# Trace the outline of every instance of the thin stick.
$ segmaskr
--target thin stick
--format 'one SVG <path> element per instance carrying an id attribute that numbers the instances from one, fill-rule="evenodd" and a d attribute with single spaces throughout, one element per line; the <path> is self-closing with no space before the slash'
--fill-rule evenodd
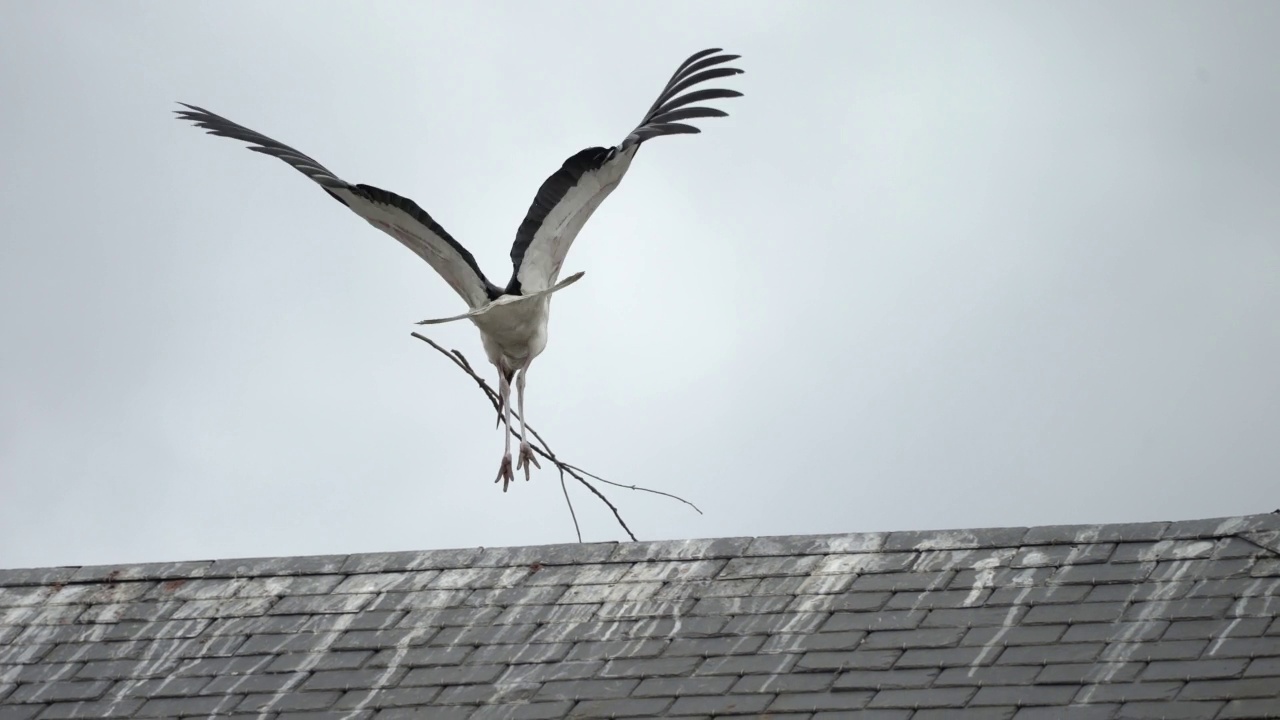
<path id="1" fill-rule="evenodd" d="M 651 493 L 674 499 L 688 505 L 701 515 L 701 510 L 691 502 L 674 494 L 634 485 L 626 485 L 608 480 L 559 459 L 542 436 L 533 427 L 525 425 L 525 430 L 535 439 L 530 445 L 534 452 L 551 462 L 559 471 L 562 488 L 575 528 L 578 539 L 582 543 L 581 530 L 563 477 L 567 474 L 577 480 L 610 509 L 616 520 L 632 541 L 638 540 L 622 517 L 620 511 L 602 492 L 586 479 L 584 475 L 603 483 L 621 488 Z M 423 341 L 446 357 L 456 366 L 472 378 L 488 399 L 499 417 L 498 424 L 502 425 L 504 417 L 499 396 L 474 369 L 462 353 L 457 350 L 448 350 L 429 338 L 414 331 L 411 336 Z M 518 437 L 515 428 L 507 423 L 506 431 Z M 513 407 L 512 415 L 523 422 L 523 419 Z"/>

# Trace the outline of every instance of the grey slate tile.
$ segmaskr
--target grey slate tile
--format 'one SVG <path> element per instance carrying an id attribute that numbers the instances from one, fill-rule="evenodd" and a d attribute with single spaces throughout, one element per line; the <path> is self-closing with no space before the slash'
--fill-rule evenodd
<path id="1" fill-rule="evenodd" d="M 641 639 L 639 640 L 586 641 L 574 644 L 565 659 L 572 661 L 593 660 L 606 660 L 620 657 L 631 658 L 655 657 L 664 651 L 669 641 L 662 639 Z"/>
<path id="2" fill-rule="evenodd" d="M 404 686 L 427 685 L 456 685 L 490 683 L 500 677 L 506 668 L 499 665 L 464 665 L 460 666 L 448 666 L 422 667 L 410 670 L 399 682 Z"/>
<path id="3" fill-rule="evenodd" d="M 731 676 L 705 676 L 692 678 L 682 677 L 652 678 L 643 679 L 630 693 L 632 697 L 676 697 L 684 695 L 698 696 L 703 695 L 722 695 L 729 692 L 739 679 Z M 744 692 L 765 692 L 762 690 L 747 690 Z"/>
<path id="4" fill-rule="evenodd" d="M 1183 681 L 1141 681 L 1140 682 L 1087 685 L 1080 687 L 1075 699 L 1082 703 L 1100 702 L 1104 703 L 1173 700 L 1183 688 Z"/>
<path id="5" fill-rule="evenodd" d="M 359 668 L 367 662 L 375 667 L 380 664 L 373 660 L 375 653 L 371 650 L 354 650 L 352 651 L 332 651 L 319 654 L 298 652 L 281 655 L 275 658 L 264 670 L 269 673 L 295 672 L 301 670 L 334 670 Z"/>
<path id="6" fill-rule="evenodd" d="M 14 705 L 4 705 L 0 707 L 0 720 L 29 720 L 35 718 L 46 707 L 42 705 L 26 705 L 22 706 Z"/>
<path id="7" fill-rule="evenodd" d="M 1060 640 L 1071 626 L 1066 624 L 1032 625 L 990 626 L 977 627 L 969 629 L 961 640 L 960 646 L 983 646 L 994 645 L 1005 646 L 1050 644 Z"/>
<path id="8" fill-rule="evenodd" d="M 47 706 L 33 706 L 39 714 L 40 720 L 96 720 L 104 718 L 129 718 L 134 717 L 145 701 L 137 698 L 115 700 L 114 699 L 91 701 L 54 703 Z M 0 718 L 5 718 L 4 708 L 0 706 Z"/>
<path id="9" fill-rule="evenodd" d="M 1241 677 L 1250 661 L 1241 657 L 1240 659 L 1225 659 L 1201 661 L 1155 661 L 1150 663 L 1140 676 L 1144 680 L 1180 679 L 1185 680 L 1190 678 L 1207 679 Z"/>
<path id="10" fill-rule="evenodd" d="M 1070 707 L 1022 707 L 1015 714 L 1013 720 L 1113 720 L 1120 707 L 1118 704 L 1100 704 L 1078 705 Z"/>
<path id="11" fill-rule="evenodd" d="M 1241 636 L 1248 637 L 1261 635 L 1271 620 L 1264 618 L 1241 618 L 1237 619 L 1186 620 L 1172 621 L 1162 636 L 1163 640 L 1203 639 L 1216 639 L 1231 636 Z"/>
<path id="12" fill-rule="evenodd" d="M 773 655 L 739 656 L 716 658 L 707 658 L 699 663 L 695 662 L 697 675 L 718 675 L 722 674 L 745 675 L 755 673 L 769 673 L 773 674 L 785 672 L 796 664 L 797 656 L 785 654 Z M 680 658 L 681 661 L 698 661 L 698 658 Z"/>
<path id="13" fill-rule="evenodd" d="M 637 677 L 624 678 L 553 681 L 545 682 L 535 696 L 536 700 L 578 700 L 619 699 L 629 697 L 631 693 L 641 682 Z"/>
<path id="14" fill-rule="evenodd" d="M 91 700 L 100 698 L 112 684 L 112 681 L 97 680 L 95 681 L 60 681 L 22 684 L 6 697 L 4 703 L 46 703 L 68 701 Z"/>
<path id="15" fill-rule="evenodd" d="M 671 640 L 663 654 L 667 657 L 694 656 L 704 657 L 755 654 L 765 642 L 766 635 L 739 635 L 719 638 L 695 638 L 685 639 L 679 638 Z"/>
<path id="16" fill-rule="evenodd" d="M 977 686 L 1030 685 L 1042 670 L 1041 666 L 978 666 L 974 667 L 953 667 L 943 670 L 934 683 L 937 687 L 958 686 Z"/>
<path id="17" fill-rule="evenodd" d="M 1090 662 L 1100 657 L 1107 644 L 1099 642 L 1091 643 L 1066 643 L 1038 646 L 1027 646 L 1007 647 L 999 654 L 998 665 L 1043 665 L 1053 663 L 1069 663 Z"/>
<path id="18" fill-rule="evenodd" d="M 617 547 L 617 543 L 606 542 L 584 544 L 572 543 L 549 545 L 499 548 L 484 548 L 481 553 L 469 566 L 480 568 L 487 567 L 508 568 L 516 566 L 546 566 L 571 565 L 576 562 L 589 563 L 602 563 L 610 560 Z"/>
<path id="19" fill-rule="evenodd" d="M 943 671 L 937 668 L 918 668 L 912 669 L 878 670 L 852 670 L 841 673 L 835 681 L 833 689 L 841 691 L 855 689 L 865 689 L 870 690 L 924 688 L 933 684 Z M 806 677 L 808 673 L 796 675 L 795 677 Z M 969 685 L 974 683 L 963 683 Z"/>
<path id="20" fill-rule="evenodd" d="M 1064 565 L 1079 565 L 1105 562 L 1110 559 L 1116 547 L 1116 543 L 1089 543 L 1085 544 L 1030 546 L 1021 548 L 1010 561 L 1011 568 L 1056 567 Z"/>
<path id="21" fill-rule="evenodd" d="M 1009 720 L 1016 714 L 1018 707 L 970 707 L 962 709 L 949 708 L 945 709 L 923 709 L 912 715 L 913 720 Z"/>
<path id="22" fill-rule="evenodd" d="M 268 711 L 279 711 L 284 712 L 325 710 L 332 707 L 341 695 L 341 692 L 312 692 L 303 691 L 278 694 L 248 694 L 236 708 L 238 712 L 253 713 Z"/>
<path id="23" fill-rule="evenodd" d="M 535 664 L 511 666 L 500 678 L 500 682 L 540 682 L 587 679 L 597 677 L 599 670 L 604 666 L 605 660 L 593 660 L 591 661 L 569 661 L 550 664 Z"/>
<path id="24" fill-rule="evenodd" d="M 759 649 L 761 653 L 767 654 L 841 650 L 850 651 L 856 648 L 867 634 L 864 630 L 828 633 L 808 633 L 802 632 L 771 635 Z"/>
<path id="25" fill-rule="evenodd" d="M 987 588 L 975 593 L 968 589 L 963 590 L 938 590 L 922 592 L 916 591 L 895 592 L 884 607 L 888 610 L 928 610 L 938 608 L 961 608 L 976 604 L 980 606 L 991 593 Z"/>
<path id="26" fill-rule="evenodd" d="M 800 671 L 818 670 L 883 670 L 894 666 L 902 656 L 903 650 L 861 650 L 852 652 L 818 651 L 805 653 L 794 666 Z"/>
<path id="27" fill-rule="evenodd" d="M 343 574 L 349 574 L 427 570 L 469 567 L 482 552 L 479 548 L 439 550 L 357 554 L 349 556 L 337 572 Z"/>
<path id="28" fill-rule="evenodd" d="M 269 613 L 279 615 L 343 613 L 353 613 L 357 612 L 369 604 L 375 599 L 375 594 L 364 594 L 292 596 L 282 598 L 271 607 Z"/>
<path id="29" fill-rule="evenodd" d="M 1083 623 L 1070 626 L 1061 637 L 1063 643 L 1107 641 L 1141 642 L 1159 639 L 1166 632 L 1171 622 L 1164 620 L 1149 621 L 1106 623 Z"/>
<path id="30" fill-rule="evenodd" d="M 679 697 L 669 709 L 668 714 L 672 716 L 705 714 L 712 715 L 758 714 L 771 704 L 775 696 L 770 694 L 721 694 L 719 695 L 698 696 L 686 695 Z"/>
<path id="31" fill-rule="evenodd" d="M 508 645 L 480 645 L 467 658 L 465 662 L 475 664 L 513 664 L 555 662 L 565 659 L 573 646 L 571 643 L 548 643 L 536 644 L 523 643 Z"/>
<path id="32" fill-rule="evenodd" d="M 1116 716 L 1117 720 L 1196 720 L 1215 717 L 1225 703 L 1216 701 L 1198 701 L 1196 702 L 1135 702 L 1122 705 Z"/>
<path id="33" fill-rule="evenodd" d="M 414 686 L 412 687 L 401 687 L 363 688 L 351 690 L 343 694 L 333 705 L 333 709 L 347 711 L 364 708 L 409 707 L 424 706 L 437 698 L 443 690 L 440 686 Z"/>
<path id="34" fill-rule="evenodd" d="M 1021 623 L 1026 625 L 1043 624 L 1057 624 L 1064 623 L 1071 624 L 1097 622 L 1114 622 L 1119 620 L 1127 608 L 1127 602 L 1101 602 L 1059 605 L 1033 605 L 1022 618 Z"/>
<path id="35" fill-rule="evenodd" d="M 1162 640 L 1157 642 L 1138 642 L 1128 643 L 1118 642 L 1109 644 L 1105 652 L 1106 657 L 1135 661 L 1170 660 L 1189 660 L 1199 657 L 1207 645 L 1207 640 L 1184 640 L 1180 641 Z"/>
<path id="36" fill-rule="evenodd" d="M 921 628 L 910 630 L 895 630 L 875 631 L 868 634 L 861 644 L 861 648 L 874 649 L 902 649 L 923 647 L 930 648 L 957 646 L 966 631 L 964 627 L 940 627 L 938 628 Z"/>
<path id="37" fill-rule="evenodd" d="M 868 631 L 910 629 L 920 626 L 927 612 L 919 610 L 897 610 L 869 613 L 847 612 L 835 612 L 821 627 L 820 632 L 839 632 L 853 630 L 864 630 Z"/>
<path id="38" fill-rule="evenodd" d="M 682 540 L 636 543 L 618 543 L 608 561 L 615 563 L 640 562 L 654 560 L 669 560 L 731 558 L 743 555 L 754 538 L 717 538 L 719 539 Z"/>
<path id="39" fill-rule="evenodd" d="M 912 572 L 869 574 L 861 574 L 855 578 L 850 587 L 851 592 L 899 592 L 935 590 L 947 587 L 955 575 L 955 570 L 947 569 L 927 572 Z"/>
<path id="40" fill-rule="evenodd" d="M 838 711 L 847 712 L 864 709 L 875 693 L 868 691 L 845 691 L 847 692 L 795 693 L 778 695 L 768 707 L 769 717 L 774 717 L 776 713 L 790 711 Z"/>
<path id="41" fill-rule="evenodd" d="M 600 673 L 600 677 L 606 678 L 629 677 L 656 677 L 676 675 L 688 675 L 704 661 L 700 657 L 685 657 L 673 658 L 659 657 L 657 658 L 642 658 L 638 659 L 626 658 L 607 661 Z"/>
<path id="42" fill-rule="evenodd" d="M 598 613 L 600 604 L 575 604 L 573 605 L 515 605 L 505 608 L 502 613 L 490 622 L 497 625 L 512 624 L 584 623 L 591 621 Z"/>
<path id="43" fill-rule="evenodd" d="M 1236 699 L 1229 702 L 1220 710 L 1217 716 L 1220 720 L 1258 720 L 1272 718 L 1280 716 L 1280 702 L 1275 699 Z"/>
<path id="44" fill-rule="evenodd" d="M 514 684 L 493 684 L 467 685 L 445 688 L 435 701 L 435 705 L 474 704 L 485 704 L 497 702 L 508 702 L 527 701 L 535 695 L 541 687 L 540 683 L 526 683 Z"/>
<path id="45" fill-rule="evenodd" d="M 645 717 L 656 717 L 672 704 L 672 698 L 633 698 L 631 699 L 605 700 L 583 700 L 577 703 L 570 712 L 570 717 L 577 718 L 613 718 L 630 715 Z"/>
<path id="46" fill-rule="evenodd" d="M 377 711 L 373 716 L 373 720 L 422 720 L 422 710 L 418 708 L 385 708 Z M 433 707 L 431 720 L 467 720 L 475 709 L 471 706 L 461 706 L 445 707 Z M 339 720 L 344 716 L 337 716 L 329 718 L 318 718 L 314 720 Z"/>
<path id="47" fill-rule="evenodd" d="M 557 701 L 512 704 L 488 705 L 477 708 L 473 714 L 469 716 L 468 720 L 557 720 L 568 716 L 575 702 L 569 700 Z"/>
<path id="48" fill-rule="evenodd" d="M 771 675 L 745 675 L 740 677 L 728 676 L 710 676 L 667 680 L 669 687 L 681 688 L 680 682 L 689 683 L 691 687 L 698 687 L 702 680 L 711 683 L 706 687 L 716 687 L 725 682 L 732 686 L 727 690 L 735 694 L 754 693 L 769 693 L 780 694 L 784 693 L 817 692 L 846 689 L 836 684 L 837 674 L 833 672 L 803 672 Z M 710 689 L 707 694 L 716 692 Z"/>
<path id="49" fill-rule="evenodd" d="M 995 587 L 984 603 L 989 606 L 1064 604 L 1078 603 L 1097 588 L 1086 585 L 1054 585 L 1042 587 L 1027 586 L 1023 587 Z"/>
<path id="50" fill-rule="evenodd" d="M 864 709 L 857 711 L 856 720 L 908 720 L 912 717 L 913 711 L 904 709 Z M 848 714 L 842 711 L 821 711 L 811 715 L 805 714 L 784 714 L 772 713 L 766 717 L 772 720 L 847 720 Z"/>
<path id="51" fill-rule="evenodd" d="M 868 706 L 874 708 L 893 708 L 898 707 L 921 708 L 955 708 L 964 707 L 977 691 L 975 687 L 951 687 L 945 688 L 910 689 L 884 689 L 877 692 L 871 699 Z"/>
<path id="52" fill-rule="evenodd" d="M 1027 532 L 1027 528 L 991 528 L 973 530 L 965 529 L 934 531 L 912 531 L 890 532 L 884 543 L 883 550 L 928 550 L 951 549 L 992 548 L 1009 548 L 1021 545 Z"/>
<path id="53" fill-rule="evenodd" d="M 270 576 L 311 575 L 339 573 L 350 556 L 340 555 L 322 556 L 291 557 L 279 558 L 257 558 L 216 561 L 209 568 L 205 575 L 212 577 L 245 577 Z"/>
<path id="54" fill-rule="evenodd" d="M 896 667 L 910 668 L 927 667 L 937 667 L 942 668 L 958 666 L 973 666 L 993 664 L 998 654 L 986 651 L 985 647 L 971 646 L 967 647 L 929 649 L 912 649 L 905 651 L 896 663 Z"/>
<path id="55" fill-rule="evenodd" d="M 825 624 L 830 616 L 826 613 L 777 613 L 735 616 L 721 623 L 718 632 L 729 635 L 779 634 L 788 633 L 811 633 Z"/>
<path id="56" fill-rule="evenodd" d="M 873 552 L 883 549 L 886 533 L 853 533 L 851 534 L 800 536 L 780 536 L 755 538 L 741 554 L 749 556 L 766 556 L 823 555 L 835 553 L 860 553 Z"/>
<path id="57" fill-rule="evenodd" d="M 1124 583 L 1129 584 L 1142 581 L 1150 577 L 1154 568 L 1154 563 L 1070 565 L 1058 569 L 1050 579 L 1050 584 L 1084 584 L 1095 585 Z"/>
<path id="58" fill-rule="evenodd" d="M 1245 678 L 1228 680 L 1190 680 L 1182 688 L 1176 699 L 1181 700 L 1228 700 L 1246 698 L 1274 698 L 1277 702 L 1276 708 L 1280 712 L 1280 682 L 1273 678 Z"/>
<path id="59" fill-rule="evenodd" d="M 313 669 L 353 669 L 358 667 L 373 668 L 383 668 L 394 665 L 401 667 L 417 667 L 461 664 L 475 648 L 470 645 L 460 645 L 447 647 L 419 646 L 400 648 L 391 648 L 378 651 L 368 660 L 362 664 L 355 664 L 348 660 L 344 660 L 342 656 L 362 655 L 373 651 L 350 651 L 343 653 L 330 652 L 323 654 L 326 658 L 337 655 L 334 666 L 322 667 L 318 665 Z M 283 655 L 280 662 L 290 662 L 286 658 L 299 657 L 295 655 Z"/>
<path id="60" fill-rule="evenodd" d="M 1098 525 L 1049 526 L 1030 528 L 1024 536 L 1021 544 L 1028 545 L 1074 543 L 1146 541 L 1159 540 L 1170 523 L 1164 522 L 1141 523 Z"/>
<path id="61" fill-rule="evenodd" d="M 225 714 L 234 708 L 243 698 L 238 695 L 226 695 L 224 696 L 210 696 L 186 698 L 161 698 L 148 700 L 135 712 L 134 717 L 143 718 L 175 718 L 185 716 L 203 716 Z"/>
<path id="62" fill-rule="evenodd" d="M 799 575 L 808 575 L 822 560 L 822 556 L 807 556 L 803 557 L 768 557 L 732 558 L 721 571 L 718 577 L 722 579 L 761 578 L 772 578 Z"/>

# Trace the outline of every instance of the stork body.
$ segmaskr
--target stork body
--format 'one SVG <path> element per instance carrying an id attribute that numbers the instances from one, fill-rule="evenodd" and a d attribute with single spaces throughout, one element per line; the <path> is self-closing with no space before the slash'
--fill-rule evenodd
<path id="1" fill-rule="evenodd" d="M 249 142 L 251 150 L 277 157 L 309 177 L 333 197 L 370 223 L 393 237 L 426 261 L 468 303 L 468 313 L 419 323 L 430 324 L 468 319 L 478 328 L 487 357 L 498 371 L 505 449 L 496 480 L 502 480 L 504 492 L 512 478 L 510 385 L 516 385 L 518 413 L 521 420 L 519 458 L 514 469 L 523 469 L 527 480 L 536 460 L 525 436 L 524 385 L 531 362 L 547 347 L 551 295 L 583 277 L 581 272 L 557 283 L 566 254 L 584 224 L 621 181 L 642 143 L 654 137 L 701 132 L 683 120 L 726 116 L 722 110 L 692 105 L 709 99 L 739 97 L 738 91 L 716 88 L 689 90 L 703 81 L 740 74 L 739 69 L 717 66 L 739 57 L 711 49 L 696 53 L 681 64 L 637 127 L 615 147 L 590 147 L 570 157 L 541 185 L 518 230 L 511 251 L 513 270 L 506 287 L 497 287 L 484 276 L 472 255 L 412 200 L 372 186 L 345 182 L 312 158 L 284 144 L 194 105 L 176 113 L 212 134 Z"/>

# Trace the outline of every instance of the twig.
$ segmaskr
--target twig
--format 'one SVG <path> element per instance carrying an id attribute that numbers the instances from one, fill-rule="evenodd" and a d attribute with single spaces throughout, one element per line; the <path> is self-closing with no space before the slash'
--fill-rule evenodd
<path id="1" fill-rule="evenodd" d="M 701 510 L 691 502 L 674 494 L 634 485 L 626 485 L 608 480 L 559 459 L 542 436 L 532 426 L 525 426 L 525 430 L 533 437 L 534 442 L 529 444 L 534 452 L 551 462 L 558 470 L 563 491 L 579 542 L 582 542 L 581 530 L 564 479 L 566 474 L 577 480 L 610 509 L 616 520 L 633 542 L 637 538 L 623 519 L 619 510 L 602 492 L 585 478 L 589 477 L 603 483 L 621 488 L 651 493 L 677 500 L 691 507 L 701 515 Z M 429 338 L 414 331 L 411 336 L 423 341 L 446 357 L 456 366 L 472 378 L 490 402 L 498 416 L 498 423 L 502 424 L 504 420 L 500 397 L 474 369 L 462 353 L 457 350 L 448 350 Z M 516 430 L 508 423 L 505 431 L 518 437 Z M 522 419 L 513 407 L 510 412 L 514 417 Z"/>

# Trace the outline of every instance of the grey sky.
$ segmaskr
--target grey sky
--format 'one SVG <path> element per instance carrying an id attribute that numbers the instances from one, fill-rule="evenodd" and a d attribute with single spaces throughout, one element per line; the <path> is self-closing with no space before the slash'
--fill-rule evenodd
<path id="1" fill-rule="evenodd" d="M 283 164 L 174 120 L 175 100 L 198 104 L 309 153 L 343 177 L 412 197 L 473 252 L 490 277 L 506 278 L 511 238 L 539 183 L 574 151 L 622 139 L 684 56 L 709 45 L 744 55 L 729 118 L 704 121 L 702 136 L 655 139 L 579 237 L 564 268 L 588 274 L 554 301 L 550 345 L 529 373 L 529 419 L 565 458 L 612 479 L 680 493 L 704 508 L 705 517 L 661 498 L 609 491 L 641 539 L 1193 518 L 1266 512 L 1280 506 L 1280 81 L 1280 5 L 1269 2 L 824 3 L 8 2 L 0 10 L 0 567 L 567 542 L 574 537 L 555 474 L 544 470 L 504 495 L 491 481 L 502 449 L 491 411 L 469 380 L 409 334 L 414 321 L 466 309 L 429 267 Z M 622 538 L 604 507 L 574 492 L 588 539 Z M 476 330 L 465 322 L 433 329 L 431 336 L 483 362 Z"/>

